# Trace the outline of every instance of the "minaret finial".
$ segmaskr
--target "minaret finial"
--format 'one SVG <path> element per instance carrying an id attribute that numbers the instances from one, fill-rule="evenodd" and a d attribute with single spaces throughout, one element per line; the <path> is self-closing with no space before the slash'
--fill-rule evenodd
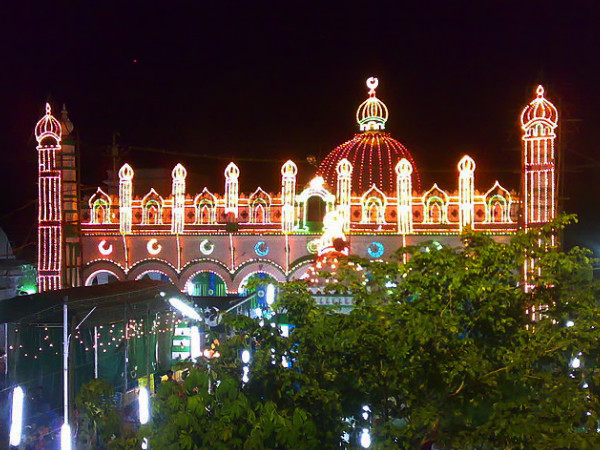
<path id="1" fill-rule="evenodd" d="M 538 85 L 536 92 L 538 96 L 538 98 L 542 98 L 544 95 L 544 89 L 542 85 L 540 85 L 542 84 Z"/>
<path id="2" fill-rule="evenodd" d="M 369 77 L 371 78 L 368 78 L 366 83 L 368 88 L 370 89 L 368 94 L 372 97 L 375 96 L 376 92 L 376 88 L 378 87 L 378 78 L 374 77 Z"/>
<path id="3" fill-rule="evenodd" d="M 380 131 L 385 129 L 385 123 L 388 117 L 388 110 L 384 103 L 376 97 L 376 89 L 378 86 L 378 79 L 375 77 L 371 77 L 367 79 L 366 84 L 369 89 L 369 98 L 362 103 L 358 108 L 356 117 L 361 131 Z"/>

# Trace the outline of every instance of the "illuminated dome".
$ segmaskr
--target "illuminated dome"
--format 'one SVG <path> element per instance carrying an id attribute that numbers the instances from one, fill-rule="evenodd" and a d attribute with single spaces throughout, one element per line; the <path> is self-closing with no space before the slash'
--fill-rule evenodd
<path id="1" fill-rule="evenodd" d="M 524 108 L 521 118 L 521 122 L 523 129 L 528 128 L 533 121 L 547 121 L 553 128 L 557 126 L 558 112 L 555 106 L 544 97 L 544 90 L 543 86 L 539 85 L 536 90 L 537 96 L 529 105 Z"/>
<path id="2" fill-rule="evenodd" d="M 396 195 L 396 178 L 395 167 L 404 158 L 412 164 L 414 176 L 413 181 L 415 189 L 420 190 L 420 178 L 412 157 L 407 149 L 399 142 L 384 131 L 388 115 L 388 110 L 384 103 L 376 97 L 375 89 L 378 85 L 378 79 L 371 77 L 366 81 L 369 88 L 369 98 L 358 107 L 357 114 L 357 121 L 362 132 L 355 135 L 355 137 L 334 149 L 320 164 L 318 172 L 331 188 L 335 189 L 337 177 L 336 167 L 343 159 L 347 159 L 352 165 L 352 191 L 361 194 L 365 192 L 374 185 L 384 193 Z"/>
<path id="3" fill-rule="evenodd" d="M 60 123 L 51 113 L 51 107 L 49 103 L 46 103 L 46 114 L 38 122 L 35 128 L 35 133 L 36 139 L 41 146 L 43 141 L 48 138 L 54 139 L 55 144 L 59 144 L 61 140 L 62 127 Z"/>

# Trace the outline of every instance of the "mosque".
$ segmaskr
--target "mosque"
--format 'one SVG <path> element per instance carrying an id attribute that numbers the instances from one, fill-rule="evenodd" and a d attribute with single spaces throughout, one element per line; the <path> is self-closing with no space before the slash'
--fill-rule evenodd
<path id="1" fill-rule="evenodd" d="M 543 87 L 538 86 L 533 99 L 521 113 L 522 143 L 521 190 L 503 186 L 499 180 L 488 186 L 476 186 L 476 162 L 467 154 L 456 163 L 456 184 L 449 189 L 436 185 L 422 187 L 419 171 L 409 151 L 386 130 L 389 109 L 376 95 L 378 79 L 367 79 L 368 97 L 358 108 L 356 116 L 358 131 L 351 139 L 335 148 L 325 157 L 307 185 L 297 183 L 298 167 L 293 161 L 287 161 L 276 176 L 282 180 L 280 192 L 267 192 L 260 187 L 249 193 L 239 192 L 239 179 L 244 176 L 233 161 L 225 168 L 222 192 L 188 192 L 186 185 L 187 170 L 179 163 L 172 168 L 171 194 L 163 198 L 154 188 L 145 193 L 136 190 L 136 169 L 125 163 L 119 170 L 118 194 L 110 195 L 100 188 L 87 200 L 80 197 L 73 125 L 64 109 L 56 119 L 49 104 L 35 128 L 39 161 L 38 287 L 41 292 L 67 287 L 108 283 L 112 281 L 150 278 L 170 281 L 182 291 L 195 296 L 223 296 L 241 293 L 250 277 L 270 278 L 279 282 L 306 277 L 321 248 L 323 220 L 326 215 L 335 217 L 337 229 L 344 233 L 348 253 L 374 259 L 387 259 L 398 247 L 434 240 L 443 245 L 458 246 L 460 233 L 467 228 L 503 240 L 518 230 L 540 226 L 552 220 L 556 215 L 555 132 L 558 122 L 558 110 L 546 99 Z"/>

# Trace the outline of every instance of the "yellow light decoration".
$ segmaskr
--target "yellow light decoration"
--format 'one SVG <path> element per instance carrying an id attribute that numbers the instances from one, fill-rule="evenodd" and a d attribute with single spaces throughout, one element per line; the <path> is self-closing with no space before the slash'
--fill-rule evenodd
<path id="1" fill-rule="evenodd" d="M 523 150 L 523 183 L 524 189 L 523 196 L 524 216 L 525 228 L 531 224 L 540 225 L 548 222 L 554 219 L 556 214 L 555 159 L 554 145 L 556 137 L 555 132 L 558 122 L 558 112 L 555 106 L 544 97 L 544 89 L 540 84 L 536 91 L 537 96 L 523 111 L 521 116 Z"/>
<path id="2" fill-rule="evenodd" d="M 178 234 L 183 233 L 185 220 L 185 184 L 187 173 L 186 169 L 181 164 L 177 164 L 172 172 L 172 194 L 173 200 L 172 215 L 171 232 L 174 234 Z"/>
<path id="3" fill-rule="evenodd" d="M 127 234 L 131 233 L 132 227 L 132 181 L 134 172 L 129 164 L 124 164 L 119 171 L 119 200 L 120 232 L 123 234 Z"/>
<path id="4" fill-rule="evenodd" d="M 293 230 L 296 218 L 295 215 L 295 198 L 297 167 L 293 161 L 289 160 L 282 166 L 281 172 L 282 176 L 282 219 L 281 228 L 284 233 L 288 233 Z"/>
<path id="5" fill-rule="evenodd" d="M 238 180 L 240 172 L 238 168 L 232 161 L 225 170 L 225 176 L 226 180 L 225 189 L 225 213 L 227 214 L 232 213 L 236 219 L 238 215 L 239 187 L 239 183 Z"/>
<path id="6" fill-rule="evenodd" d="M 397 213 L 398 233 L 405 235 L 413 232 L 412 198 L 412 177 L 411 177 L 413 170 L 412 164 L 404 157 L 403 159 L 399 161 L 395 168 L 397 176 Z"/>
<path id="7" fill-rule="evenodd" d="M 352 167 L 351 163 L 344 157 L 337 165 L 336 170 L 338 174 L 337 181 L 337 195 L 338 211 L 342 216 L 345 231 L 348 231 L 350 227 L 350 214 Z"/>
<path id="8" fill-rule="evenodd" d="M 461 231 L 466 227 L 472 227 L 474 222 L 474 205 L 473 201 L 474 193 L 474 171 L 476 166 L 474 160 L 466 154 L 460 161 L 458 165 L 459 175 L 459 226 Z"/>

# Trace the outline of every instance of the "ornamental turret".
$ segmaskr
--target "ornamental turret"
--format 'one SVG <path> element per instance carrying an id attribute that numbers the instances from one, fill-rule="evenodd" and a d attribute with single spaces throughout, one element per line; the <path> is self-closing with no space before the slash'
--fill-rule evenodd
<path id="1" fill-rule="evenodd" d="M 523 224 L 526 228 L 531 226 L 540 225 L 552 221 L 556 215 L 556 198 L 555 151 L 554 147 L 556 138 L 555 130 L 558 123 L 558 112 L 555 106 L 544 97 L 544 89 L 540 84 L 536 91 L 537 97 L 522 111 L 521 122 L 523 133 L 522 139 L 523 183 Z"/>
<path id="2" fill-rule="evenodd" d="M 35 128 L 35 134 L 37 142 L 39 175 L 38 183 L 38 290 L 41 292 L 63 288 L 62 274 L 63 232 L 62 215 L 62 183 L 59 161 L 61 146 L 62 131 L 60 122 L 52 115 L 50 103 L 46 103 L 46 113 L 38 122 Z"/>

